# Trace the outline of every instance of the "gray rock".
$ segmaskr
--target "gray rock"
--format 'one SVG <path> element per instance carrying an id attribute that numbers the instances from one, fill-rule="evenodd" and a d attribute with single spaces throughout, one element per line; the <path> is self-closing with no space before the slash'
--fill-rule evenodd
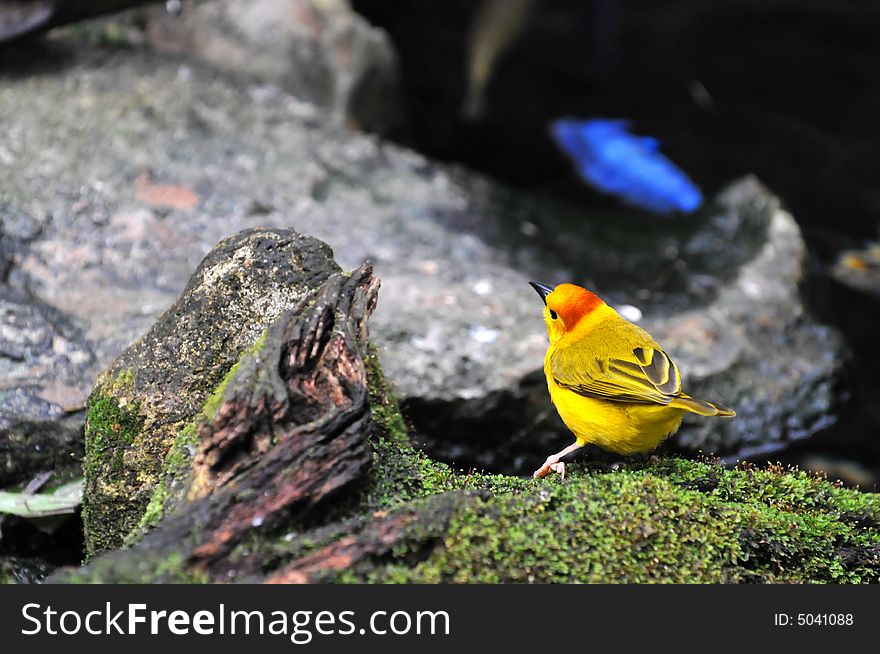
<path id="1" fill-rule="evenodd" d="M 64 72 L 11 80 L 0 89 L 0 115 L 9 116 L 6 139 L 0 145 L 0 189 L 22 213 L 53 218 L 16 266 L 37 297 L 78 321 L 101 366 L 144 332 L 184 287 L 193 269 L 214 244 L 233 232 L 260 225 L 292 228 L 329 242 L 344 269 L 371 258 L 383 283 L 379 306 L 371 322 L 383 363 L 423 441 L 435 452 L 462 463 L 522 472 L 567 440 L 550 408 L 539 370 L 547 342 L 538 302 L 527 281 L 576 281 L 594 288 L 611 303 L 639 306 L 649 327 L 679 363 L 693 392 L 735 406 L 740 418 L 687 426 L 677 443 L 727 454 L 804 435 L 828 418 L 839 338 L 806 315 L 797 290 L 804 250 L 797 227 L 776 198 L 753 179 L 736 183 L 699 217 L 678 222 L 633 216 L 588 216 L 544 198 L 518 196 L 478 176 L 432 162 L 371 137 L 328 127 L 316 108 L 272 88 L 236 85 L 195 63 L 137 52 L 111 53 L 86 49 L 66 55 Z"/>
<path id="2" fill-rule="evenodd" d="M 82 331 L 69 316 L 31 295 L 14 265 L 17 258 L 24 257 L 29 242 L 39 236 L 45 224 L 7 205 L 0 205 L 0 488 L 21 481 L 41 471 L 78 465 L 82 449 L 82 421 L 81 412 L 96 372 L 94 355 Z"/>
<path id="3" fill-rule="evenodd" d="M 716 396 L 736 407 L 737 420 L 691 421 L 678 439 L 679 445 L 696 451 L 754 455 L 779 449 L 786 443 L 806 437 L 833 421 L 833 383 L 844 355 L 842 338 L 834 329 L 815 323 L 806 312 L 798 289 L 804 277 L 805 248 L 796 222 L 781 206 L 781 202 L 752 180 L 730 188 L 719 200 L 721 210 L 715 218 L 722 241 L 714 245 L 715 252 L 724 252 L 724 233 L 739 241 L 751 222 L 765 234 L 759 248 L 729 277 L 721 277 L 716 296 L 707 304 L 648 321 L 648 327 L 686 367 L 691 391 L 698 396 Z M 685 246 L 692 251 L 702 246 L 700 235 Z"/>
<path id="4" fill-rule="evenodd" d="M 41 471 L 78 465 L 82 449 L 82 411 L 88 391 L 94 379 L 94 357 L 81 331 L 72 324 L 69 318 L 53 308 L 18 291 L 0 285 L 0 487 L 11 485 Z"/>
<path id="5" fill-rule="evenodd" d="M 613 304 L 639 305 L 645 318 L 640 322 L 671 353 L 682 370 L 684 387 L 695 396 L 718 400 L 738 410 L 733 420 L 688 419 L 671 445 L 686 450 L 735 456 L 753 455 L 781 449 L 791 441 L 807 437 L 833 420 L 833 385 L 844 347 L 837 331 L 815 323 L 805 312 L 798 289 L 803 273 L 804 245 L 793 217 L 782 209 L 779 200 L 753 179 L 744 179 L 717 197 L 700 229 L 687 233 L 649 233 L 644 243 L 631 243 L 629 252 L 608 248 L 608 232 L 586 223 L 564 230 L 558 224 L 548 223 L 545 232 L 565 235 L 553 240 L 548 246 L 573 258 L 576 250 L 587 263 L 575 275 Z M 422 445 L 439 457 L 511 472 L 521 472 L 572 438 L 549 406 L 542 371 L 536 371 L 510 386 L 491 389 L 489 393 L 460 394 L 460 401 L 450 396 L 412 394 L 404 401 L 414 422 L 428 436 Z"/>
<path id="6" fill-rule="evenodd" d="M 305 101 L 327 109 L 332 123 L 379 132 L 388 131 L 399 118 L 401 113 L 395 52 L 385 32 L 374 27 L 352 10 L 347 0 L 213 0 L 182 3 L 181 11 L 173 14 L 160 7 L 147 13 L 146 41 L 159 50 L 187 54 L 225 70 L 276 85 Z"/>

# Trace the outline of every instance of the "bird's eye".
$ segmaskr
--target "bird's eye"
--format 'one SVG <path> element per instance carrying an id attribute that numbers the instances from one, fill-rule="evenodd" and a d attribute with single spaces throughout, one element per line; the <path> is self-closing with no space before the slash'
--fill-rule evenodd
<path id="1" fill-rule="evenodd" d="M 556 320 L 558 316 L 557 314 L 554 310 L 550 309 L 549 312 L 549 314 L 552 320 Z"/>

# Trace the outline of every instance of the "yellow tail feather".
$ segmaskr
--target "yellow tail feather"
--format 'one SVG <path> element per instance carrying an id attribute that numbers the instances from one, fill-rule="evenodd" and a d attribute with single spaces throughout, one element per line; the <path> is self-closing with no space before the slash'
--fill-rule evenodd
<path id="1" fill-rule="evenodd" d="M 674 399 L 669 406 L 682 409 L 699 415 L 706 416 L 732 417 L 736 415 L 735 411 L 722 405 L 693 398 L 683 394 Z"/>

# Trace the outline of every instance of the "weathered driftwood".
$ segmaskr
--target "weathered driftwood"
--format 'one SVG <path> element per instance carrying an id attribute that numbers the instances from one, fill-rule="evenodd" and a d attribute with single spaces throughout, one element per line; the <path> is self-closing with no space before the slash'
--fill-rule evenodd
<path id="1" fill-rule="evenodd" d="M 193 463 L 194 475 L 189 498 L 202 498 L 211 505 L 211 516 L 191 553 L 194 564 L 207 567 L 219 562 L 227 551 L 255 530 L 273 531 L 294 518 L 301 519 L 366 474 L 370 461 L 369 439 L 371 424 L 364 353 L 367 345 L 366 320 L 375 305 L 378 282 L 367 265 L 350 275 L 334 274 L 302 308 L 289 311 L 271 327 L 263 350 L 245 362 L 228 389 L 213 421 L 201 426 L 199 450 Z"/>
<path id="2" fill-rule="evenodd" d="M 152 499 L 154 517 L 158 506 L 157 485 L 168 478 L 169 457 L 182 466 L 189 463 L 188 448 L 194 445 L 195 429 L 206 402 L 279 315 L 299 303 L 338 270 L 330 248 L 316 239 L 288 230 L 257 228 L 238 233 L 217 244 L 200 264 L 182 294 L 141 339 L 130 345 L 98 379 L 88 401 L 85 437 L 85 487 L 83 515 L 88 556 L 120 546 L 130 532 L 140 524 Z M 181 431 L 188 437 L 181 443 Z"/>
<path id="3" fill-rule="evenodd" d="M 189 472 L 176 470 L 186 482 L 176 497 L 165 497 L 167 517 L 132 550 L 119 552 L 104 558 L 130 558 L 132 565 L 142 557 L 166 556 L 181 562 L 181 570 L 214 578 L 225 569 L 225 555 L 244 540 L 309 520 L 333 497 L 365 477 L 371 461 L 369 438 L 372 427 L 364 356 L 368 341 L 366 322 L 375 305 L 378 285 L 368 264 L 350 274 L 334 273 L 315 291 L 279 317 L 268 330 L 262 342 L 241 360 L 210 416 L 204 414 L 198 428 L 198 441 Z"/>

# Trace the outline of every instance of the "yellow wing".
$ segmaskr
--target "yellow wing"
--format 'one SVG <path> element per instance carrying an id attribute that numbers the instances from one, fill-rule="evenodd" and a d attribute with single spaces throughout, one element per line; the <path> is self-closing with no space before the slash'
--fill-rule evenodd
<path id="1" fill-rule="evenodd" d="M 557 384 L 574 392 L 589 397 L 624 403 L 650 403 L 673 407 L 701 415 L 729 417 L 735 416 L 735 411 L 720 404 L 690 397 L 681 391 L 681 376 L 677 367 L 667 354 L 657 347 L 633 347 L 632 358 L 589 358 L 575 348 L 569 347 L 556 350 L 551 357 L 550 364 L 551 373 Z"/>
<path id="2" fill-rule="evenodd" d="M 675 363 L 661 349 L 638 347 L 632 349 L 632 359 L 614 358 L 603 359 L 587 358 L 575 348 L 569 347 L 556 350 L 551 357 L 550 367 L 553 378 L 560 385 L 582 395 L 618 402 L 653 403 L 667 405 L 681 394 L 681 375 Z"/>

